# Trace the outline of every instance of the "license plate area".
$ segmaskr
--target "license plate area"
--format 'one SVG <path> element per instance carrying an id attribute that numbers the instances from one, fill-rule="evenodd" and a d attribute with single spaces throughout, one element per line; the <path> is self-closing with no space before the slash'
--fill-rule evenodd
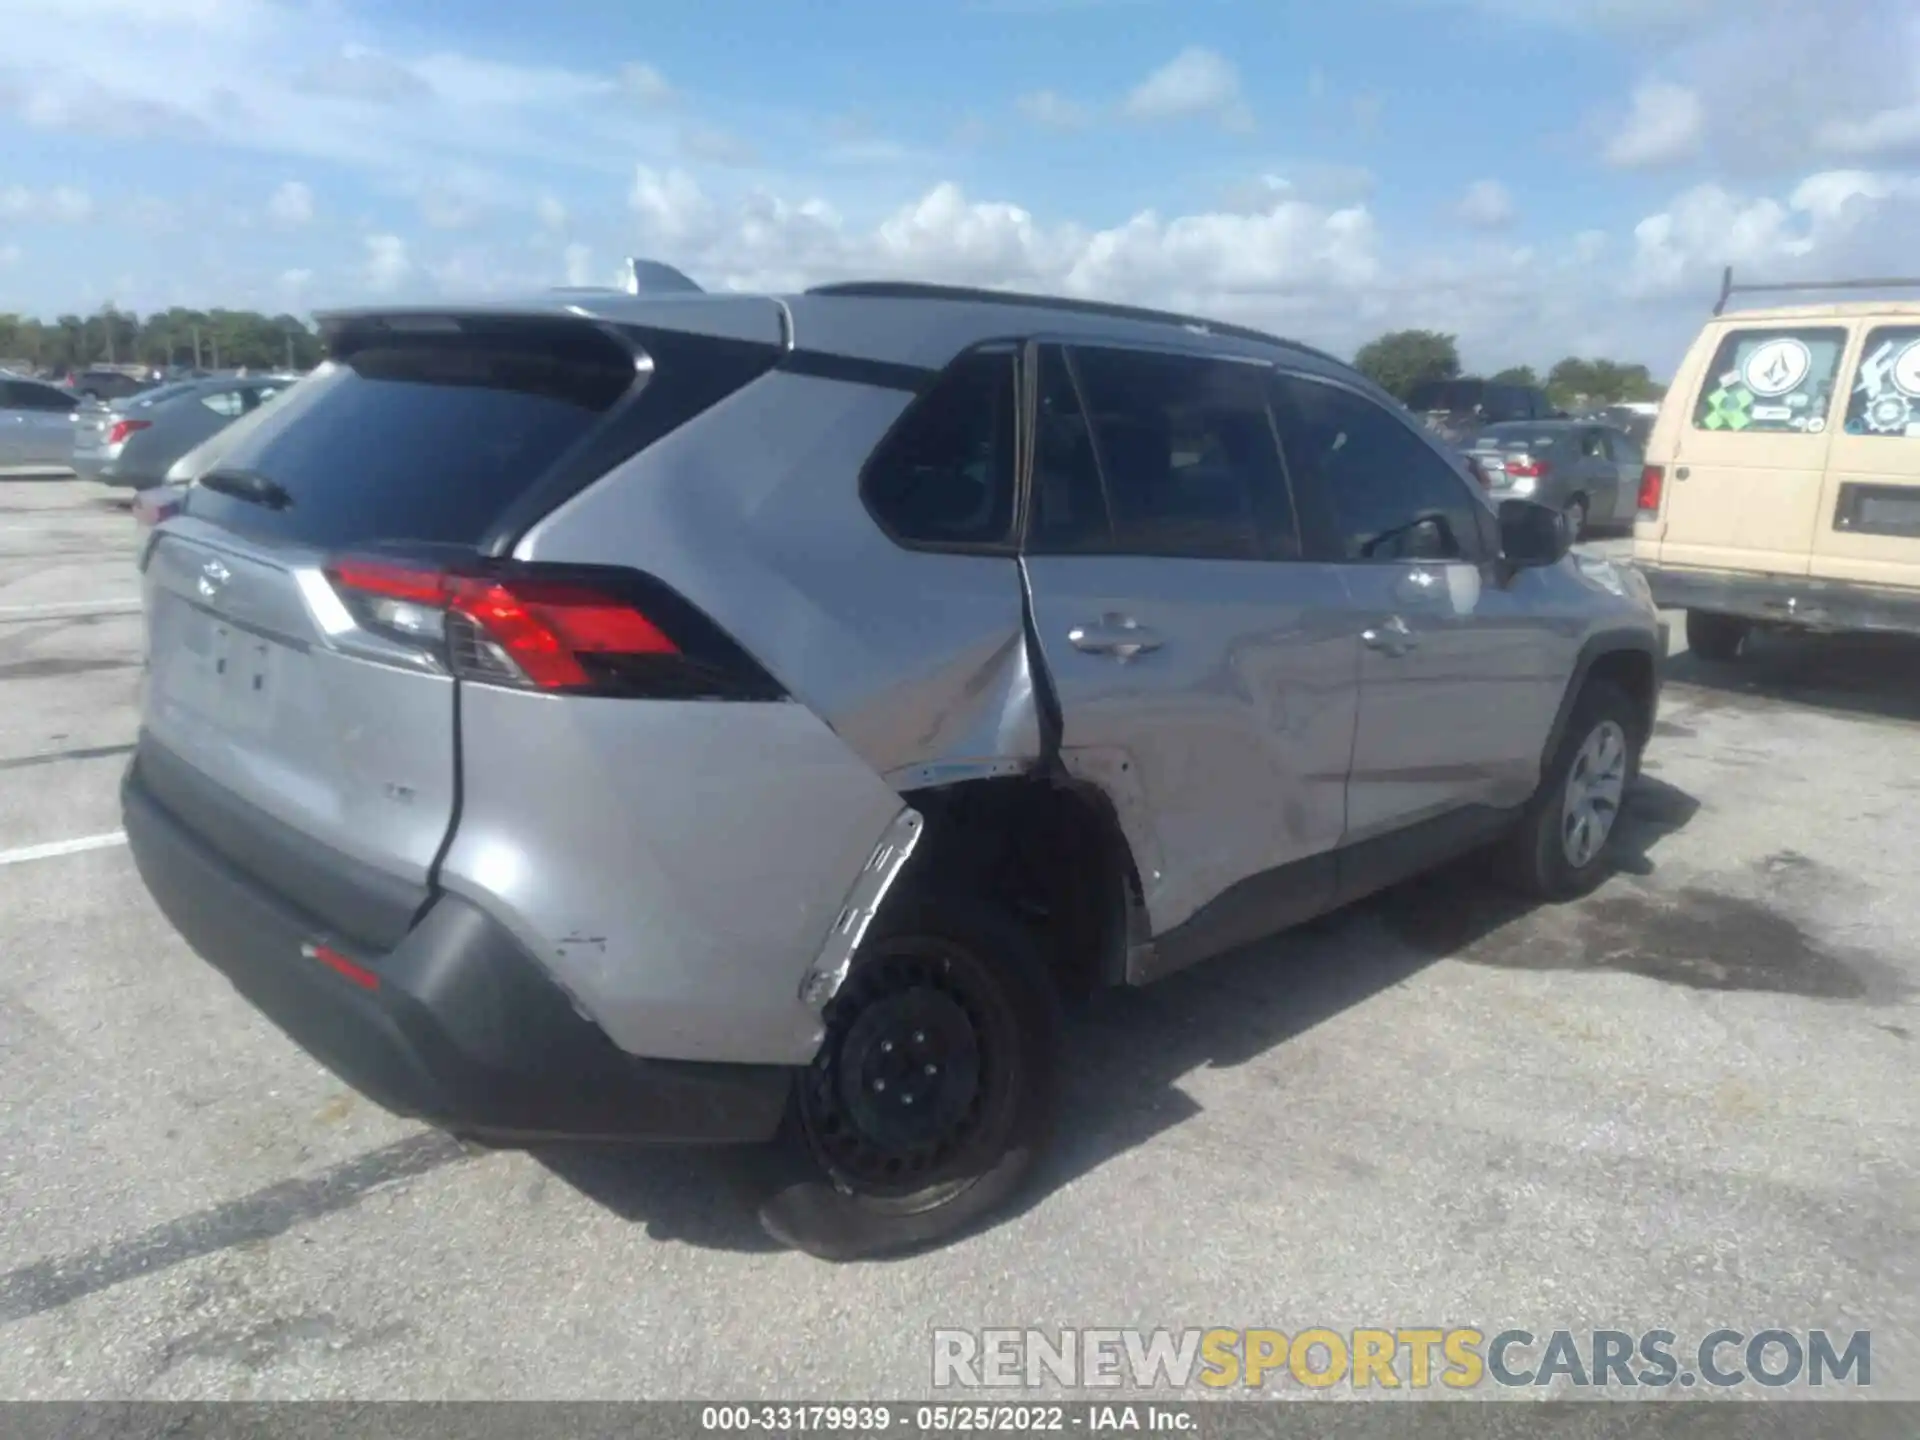
<path id="1" fill-rule="evenodd" d="M 259 736 L 270 731 L 285 687 L 288 661 L 294 657 L 288 647 L 247 628 L 189 605 L 181 605 L 182 632 L 172 689 L 174 701 L 213 727 L 237 735 Z"/>

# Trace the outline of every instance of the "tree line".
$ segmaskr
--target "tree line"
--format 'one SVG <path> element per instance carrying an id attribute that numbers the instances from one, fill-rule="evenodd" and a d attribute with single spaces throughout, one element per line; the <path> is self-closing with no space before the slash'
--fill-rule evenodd
<path id="1" fill-rule="evenodd" d="M 1554 404 L 1564 409 L 1581 403 L 1602 404 L 1660 400 L 1666 387 L 1653 379 L 1645 365 L 1569 356 L 1554 365 L 1543 380 L 1531 366 L 1512 366 L 1482 378 L 1463 374 L 1455 336 L 1428 330 L 1406 330 L 1387 333 L 1361 347 L 1354 358 L 1356 368 L 1404 402 L 1417 386 L 1430 382 L 1478 378 L 1544 390 Z"/>
<path id="2" fill-rule="evenodd" d="M 90 316 L 62 315 L 50 322 L 16 314 L 0 313 L 0 363 L 60 372 L 107 364 L 216 369 L 310 368 L 322 359 L 322 342 L 307 322 L 291 314 L 268 315 L 256 311 L 219 309 L 204 311 L 177 307 L 143 317 L 110 306 Z"/>

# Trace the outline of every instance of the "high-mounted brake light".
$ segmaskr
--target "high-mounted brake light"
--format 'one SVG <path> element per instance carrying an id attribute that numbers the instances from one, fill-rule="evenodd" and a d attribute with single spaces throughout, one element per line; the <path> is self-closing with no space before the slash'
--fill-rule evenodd
<path id="1" fill-rule="evenodd" d="M 1663 496 L 1664 480 L 1664 470 L 1663 466 L 1648 464 L 1643 469 L 1637 500 L 1638 518 L 1651 519 L 1657 517 Z"/>
<path id="2" fill-rule="evenodd" d="M 110 447 L 122 445 L 132 434 L 151 427 L 152 422 L 132 419 L 121 419 L 114 422 L 110 428 L 106 437 L 106 444 Z"/>
<path id="3" fill-rule="evenodd" d="M 463 574 L 380 557 L 343 557 L 328 567 L 329 579 L 365 624 L 398 637 L 442 649 L 449 667 L 462 678 L 546 690 L 598 689 L 623 665 L 683 657 L 677 643 L 636 605 L 620 596 L 576 580 L 517 574 Z"/>

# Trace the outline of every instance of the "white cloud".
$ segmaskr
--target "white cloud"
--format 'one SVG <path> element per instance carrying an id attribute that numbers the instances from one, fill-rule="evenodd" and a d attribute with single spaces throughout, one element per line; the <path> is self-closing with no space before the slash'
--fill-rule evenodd
<path id="1" fill-rule="evenodd" d="M 1625 286 L 1630 294 L 1662 296 L 1706 285 L 1721 266 L 1730 265 L 1751 278 L 1779 282 L 1832 278 L 1886 267 L 1907 248 L 1906 238 L 1920 222 L 1920 179 L 1853 171 L 1824 171 L 1804 177 L 1783 199 L 1768 195 L 1740 195 L 1715 182 L 1695 186 L 1634 227 L 1635 251 Z"/>
<path id="2" fill-rule="evenodd" d="M 757 153 L 751 144 L 730 132 L 711 127 L 689 126 L 682 130 L 680 138 L 681 151 L 691 160 L 711 165 L 748 167 L 757 163 Z"/>
<path id="3" fill-rule="evenodd" d="M 318 59 L 294 74 L 294 87 L 309 94 L 382 104 L 393 104 L 430 98 L 433 90 L 426 80 L 403 62 L 363 46 L 348 45 Z"/>
<path id="4" fill-rule="evenodd" d="M 709 230 L 712 220 L 710 202 L 690 175 L 679 169 L 662 173 L 640 165 L 629 193 L 629 205 L 638 217 L 646 237 L 658 243 L 676 247 Z"/>
<path id="5" fill-rule="evenodd" d="M 1603 150 L 1607 164 L 1620 168 L 1649 168 L 1676 164 L 1698 154 L 1704 130 L 1705 112 L 1698 93 L 1687 87 L 1663 81 L 1648 81 L 1633 92 L 1629 114 Z"/>
<path id="6" fill-rule="evenodd" d="M 1860 158 L 1920 156 L 1920 102 L 1908 105 L 1885 109 L 1861 119 L 1834 119 L 1821 126 L 1815 138 L 1822 147 L 1836 154 Z"/>
<path id="7" fill-rule="evenodd" d="M 1469 185 L 1457 206 L 1457 214 L 1468 226 L 1483 230 L 1497 230 L 1511 225 L 1516 218 L 1516 209 L 1508 189 L 1496 180 L 1483 179 Z"/>
<path id="8" fill-rule="evenodd" d="M 274 191 L 267 204 L 268 218 L 275 224 L 287 227 L 299 227 L 310 223 L 314 216 L 314 197 L 310 187 L 299 181 L 286 181 Z"/>
<path id="9" fill-rule="evenodd" d="M 35 191 L 18 185 L 0 189 L 0 219 L 18 222 L 77 224 L 93 219 L 96 205 L 88 192 L 72 186 L 60 186 L 44 191 Z"/>
<path id="10" fill-rule="evenodd" d="M 1016 109 L 1027 120 L 1048 128 L 1063 130 L 1072 130 L 1084 127 L 1092 117 L 1088 107 L 1050 90 L 1041 90 L 1023 95 L 1016 102 Z"/>
<path id="11" fill-rule="evenodd" d="M 586 245 L 578 242 L 567 245 L 564 252 L 564 262 L 566 283 L 571 286 L 585 286 L 592 283 L 592 250 Z"/>
<path id="12" fill-rule="evenodd" d="M 17 264 L 23 258 L 24 252 L 21 246 L 17 244 L 0 245 L 0 268 L 6 268 Z"/>
<path id="13" fill-rule="evenodd" d="M 552 232 L 562 231 L 566 228 L 569 220 L 569 211 L 565 204 L 552 195 L 544 195 L 536 202 L 536 213 L 543 229 Z"/>
<path id="14" fill-rule="evenodd" d="M 677 97 L 677 92 L 656 67 L 643 63 L 631 63 L 622 67 L 619 73 L 621 89 L 628 95 L 646 106 L 661 106 L 672 103 Z"/>
<path id="15" fill-rule="evenodd" d="M 369 287 L 377 291 L 390 291 L 396 289 L 407 279 L 413 268 L 407 243 L 403 238 L 392 234 L 377 234 L 365 237 L 365 278 Z"/>
<path id="16" fill-rule="evenodd" d="M 1149 75 L 1126 96 L 1124 111 L 1135 119 L 1158 120 L 1212 118 L 1230 129 L 1243 130 L 1252 128 L 1252 116 L 1242 96 L 1239 74 L 1232 62 L 1211 49 L 1193 45 Z"/>

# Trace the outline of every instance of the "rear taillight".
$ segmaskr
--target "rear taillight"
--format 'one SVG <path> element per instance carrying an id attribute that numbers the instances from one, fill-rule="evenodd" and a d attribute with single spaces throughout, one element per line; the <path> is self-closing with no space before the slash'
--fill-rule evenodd
<path id="1" fill-rule="evenodd" d="M 785 694 L 765 670 L 682 598 L 657 582 L 629 571 L 516 565 L 466 572 L 376 556 L 347 556 L 326 568 L 329 579 L 362 626 L 434 652 L 458 678 L 542 691 L 693 699 L 779 699 Z"/>
<path id="2" fill-rule="evenodd" d="M 150 427 L 152 422 L 142 420 L 120 419 L 113 423 L 107 433 L 106 442 L 109 447 L 123 444 L 132 434 Z"/>
<path id="3" fill-rule="evenodd" d="M 1507 459 L 1504 468 L 1506 475 L 1512 478 L 1540 480 L 1548 477 L 1551 468 L 1547 461 L 1524 456 L 1518 456 Z"/>
<path id="4" fill-rule="evenodd" d="M 1664 480 L 1664 467 L 1657 465 L 1646 465 L 1643 469 L 1637 499 L 1638 517 L 1650 519 L 1658 516 L 1663 496 Z"/>

